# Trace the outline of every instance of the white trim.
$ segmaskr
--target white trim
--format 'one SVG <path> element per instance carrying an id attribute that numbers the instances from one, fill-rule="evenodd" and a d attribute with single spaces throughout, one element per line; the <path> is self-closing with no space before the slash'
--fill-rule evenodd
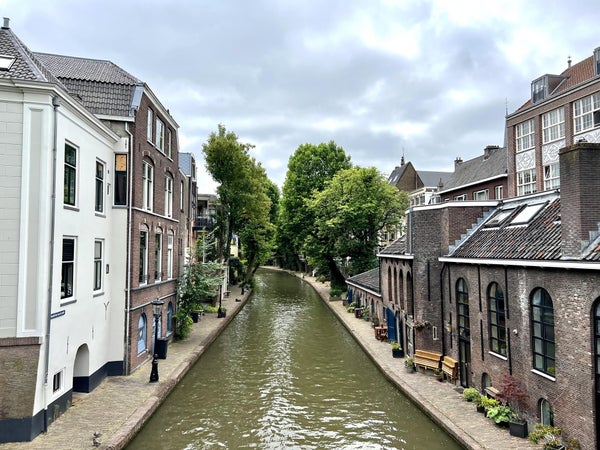
<path id="1" fill-rule="evenodd" d="M 347 284 L 356 288 L 358 288 L 375 296 L 379 298 L 382 298 L 381 294 L 359 285 L 352 282 L 350 282 L 346 281 Z"/>
<path id="2" fill-rule="evenodd" d="M 397 255 L 391 254 L 378 254 L 376 255 L 379 259 L 379 257 L 384 258 L 397 259 L 412 260 L 414 259 L 414 255 L 410 254 Z"/>
<path id="3" fill-rule="evenodd" d="M 438 195 L 442 195 L 446 193 L 456 191 L 476 185 L 502 178 L 508 178 L 508 176 L 505 172 L 504 174 L 502 174 L 471 182 L 466 184 L 462 184 L 458 186 L 437 192 Z"/>
<path id="4" fill-rule="evenodd" d="M 489 265 L 498 266 L 498 265 L 505 266 L 537 267 L 544 268 L 576 269 L 587 270 L 600 270 L 600 262 L 581 262 L 581 260 L 529 260 L 517 259 L 513 260 L 507 259 L 489 259 L 467 258 L 445 257 L 441 257 L 437 259 L 441 262 L 445 262 L 461 264 Z"/>

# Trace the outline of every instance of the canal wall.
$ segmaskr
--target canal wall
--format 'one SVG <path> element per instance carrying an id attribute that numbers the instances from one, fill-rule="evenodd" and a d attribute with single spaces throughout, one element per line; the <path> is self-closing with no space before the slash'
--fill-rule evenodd
<path id="1" fill-rule="evenodd" d="M 330 287 L 328 282 L 319 282 L 313 277 L 293 272 L 289 272 L 311 285 L 334 314 L 388 380 L 398 388 L 426 414 L 466 449 L 473 450 L 487 449 L 500 450 L 531 450 L 541 448 L 525 439 L 511 436 L 506 428 L 497 426 L 492 420 L 477 412 L 474 404 L 464 401 L 462 397 L 462 388 L 450 382 L 439 382 L 430 372 L 426 374 L 418 372 L 408 373 L 404 367 L 404 358 L 393 358 L 390 344 L 375 339 L 374 331 L 369 322 L 355 318 L 354 314 L 348 313 L 341 300 L 331 300 L 329 293 Z"/>

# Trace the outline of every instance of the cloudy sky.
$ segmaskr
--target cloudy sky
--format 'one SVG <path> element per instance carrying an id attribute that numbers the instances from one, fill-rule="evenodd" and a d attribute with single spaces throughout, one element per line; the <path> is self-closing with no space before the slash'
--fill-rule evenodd
<path id="1" fill-rule="evenodd" d="M 358 166 L 374 166 L 388 175 L 403 155 L 419 169 L 451 171 L 455 157 L 469 159 L 480 155 L 487 144 L 503 145 L 505 113 L 516 109 L 529 98 L 531 81 L 546 73 L 559 73 L 566 69 L 569 55 L 575 63 L 591 55 L 600 44 L 597 0 L 497 0 L 493 2 L 461 0 L 247 0 L 0 0 L 2 15 L 11 19 L 11 28 L 32 51 L 110 60 L 148 84 L 179 124 L 180 151 L 194 153 L 203 167 L 201 146 L 220 122 L 246 142 L 254 144 L 253 155 L 265 168 L 269 177 L 281 187 L 289 158 L 300 144 L 336 141 Z M 200 191 L 215 192 L 204 170 L 200 175 Z"/>

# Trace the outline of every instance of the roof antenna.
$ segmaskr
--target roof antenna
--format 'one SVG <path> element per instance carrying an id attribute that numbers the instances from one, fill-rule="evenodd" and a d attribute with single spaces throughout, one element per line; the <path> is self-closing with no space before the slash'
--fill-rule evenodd
<path id="1" fill-rule="evenodd" d="M 402 154 L 401 161 L 401 165 L 402 167 L 405 163 L 404 151 L 404 147 L 402 147 Z"/>
<path id="2" fill-rule="evenodd" d="M 571 58 L 571 57 L 569 54 L 568 58 L 568 62 L 567 60 L 568 64 L 568 68 L 571 68 L 571 61 L 572 63 Z"/>

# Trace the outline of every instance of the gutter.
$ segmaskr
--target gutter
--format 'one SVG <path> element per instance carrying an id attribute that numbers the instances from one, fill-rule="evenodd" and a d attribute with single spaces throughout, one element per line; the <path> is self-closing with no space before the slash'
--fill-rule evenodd
<path id="1" fill-rule="evenodd" d="M 132 174 L 134 149 L 133 144 L 133 136 L 129 130 L 129 124 L 125 122 L 125 130 L 129 137 L 129 142 L 128 175 L 129 186 L 128 193 L 127 226 L 127 257 L 126 284 L 125 293 L 126 297 L 125 310 L 125 324 L 124 347 L 124 366 L 123 368 L 125 376 L 129 374 L 130 363 L 129 359 L 130 349 L 130 319 L 131 297 L 131 260 L 132 222 L 132 204 L 133 178 Z"/>
<path id="2" fill-rule="evenodd" d="M 441 262 L 447 262 L 457 264 L 467 264 L 482 265 L 501 266 L 524 267 L 552 268 L 563 269 L 593 270 L 597 271 L 600 270 L 600 264 L 596 261 L 583 262 L 580 260 L 529 260 L 517 259 L 513 260 L 505 259 L 493 259 L 489 258 L 485 259 L 471 258 L 441 257 L 437 259 Z"/>
<path id="3" fill-rule="evenodd" d="M 45 343 L 44 378 L 44 432 L 46 432 L 48 427 L 48 421 L 47 410 L 48 406 L 47 397 L 47 392 L 49 373 L 50 341 L 51 334 L 50 332 L 51 326 L 52 304 L 53 291 L 54 251 L 55 240 L 54 238 L 56 219 L 55 220 L 56 208 L 57 149 L 58 131 L 57 121 L 58 115 L 58 108 L 61 103 L 61 99 L 57 96 L 52 97 L 53 115 L 53 134 L 52 165 L 51 169 L 52 173 L 51 201 L 50 222 L 49 251 L 49 266 L 48 271 L 49 275 L 48 284 L 47 307 L 47 313 Z"/>

